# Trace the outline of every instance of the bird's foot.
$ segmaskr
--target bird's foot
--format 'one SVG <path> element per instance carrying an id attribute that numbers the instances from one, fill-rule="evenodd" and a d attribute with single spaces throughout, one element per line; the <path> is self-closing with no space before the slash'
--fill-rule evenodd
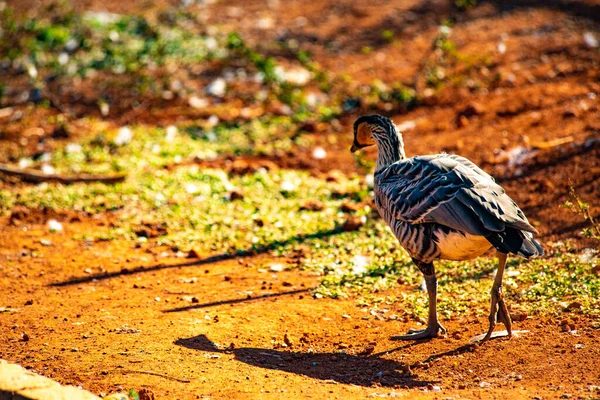
<path id="1" fill-rule="evenodd" d="M 497 290 L 493 290 L 492 292 L 491 309 L 489 317 L 489 321 L 490 325 L 487 333 L 482 341 L 484 342 L 493 337 L 507 336 L 512 338 L 512 321 L 506 305 L 504 301 L 504 297 L 499 287 Z M 495 327 L 498 320 L 506 326 L 506 334 L 500 335 L 492 335 Z"/>
<path id="2" fill-rule="evenodd" d="M 392 336 L 389 340 L 418 340 L 425 339 L 436 338 L 445 334 L 446 330 L 438 321 L 428 325 L 427 328 L 419 330 L 410 328 L 406 335 Z"/>

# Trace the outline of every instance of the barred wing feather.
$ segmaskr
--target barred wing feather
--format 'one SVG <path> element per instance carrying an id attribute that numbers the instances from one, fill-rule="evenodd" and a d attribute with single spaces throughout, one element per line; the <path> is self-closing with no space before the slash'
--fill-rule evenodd
<path id="1" fill-rule="evenodd" d="M 493 178 L 470 161 L 460 156 L 440 154 L 431 156 L 419 156 L 395 163 L 377 172 L 375 179 L 376 198 L 383 212 L 397 219 L 414 224 L 429 223 L 433 222 L 471 234 L 486 236 L 490 233 L 505 231 L 506 226 L 533 233 L 538 233 L 528 222 L 524 214 L 499 185 L 494 182 Z"/>

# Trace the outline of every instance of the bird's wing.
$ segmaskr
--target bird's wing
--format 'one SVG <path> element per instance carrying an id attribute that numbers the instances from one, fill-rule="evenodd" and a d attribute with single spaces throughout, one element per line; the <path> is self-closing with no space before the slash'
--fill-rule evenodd
<path id="1" fill-rule="evenodd" d="M 528 222 L 524 214 L 506 193 L 503 188 L 494 182 L 493 178 L 470 161 L 460 156 L 440 154 L 440 155 L 414 157 L 391 165 L 377 172 L 375 179 L 375 187 L 378 204 L 385 212 L 397 219 L 414 224 L 433 222 L 475 235 L 486 235 L 491 232 L 503 232 L 506 225 L 533 233 L 538 233 Z"/>

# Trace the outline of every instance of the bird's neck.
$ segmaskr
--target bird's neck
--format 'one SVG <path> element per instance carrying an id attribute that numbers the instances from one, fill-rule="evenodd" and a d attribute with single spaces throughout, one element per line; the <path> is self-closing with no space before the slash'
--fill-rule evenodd
<path id="1" fill-rule="evenodd" d="M 402 136 L 395 131 L 378 141 L 378 155 L 376 163 L 376 171 L 386 167 L 396 162 L 406 158 Z"/>

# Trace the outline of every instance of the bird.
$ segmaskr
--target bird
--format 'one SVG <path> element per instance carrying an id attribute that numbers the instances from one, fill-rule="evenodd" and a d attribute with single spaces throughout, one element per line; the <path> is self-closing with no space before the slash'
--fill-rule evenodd
<path id="1" fill-rule="evenodd" d="M 492 287 L 488 330 L 482 341 L 490 340 L 498 320 L 506 326 L 506 335 L 512 338 L 512 324 L 502 291 L 502 281 L 508 255 L 513 254 L 526 258 L 543 255 L 543 247 L 532 237 L 539 232 L 531 225 L 523 212 L 494 179 L 471 161 L 461 156 L 447 153 L 406 157 L 402 135 L 398 130 L 391 119 L 380 115 L 363 115 L 354 122 L 354 140 L 350 150 L 354 152 L 365 147 L 376 145 L 378 150 L 374 175 L 374 202 L 379 213 L 419 270 L 423 273 L 429 301 L 427 327 L 420 330 L 410 329 L 407 334 L 391 337 L 397 340 L 416 340 L 434 338 L 446 334 L 446 330 L 439 321 L 437 314 L 437 280 L 434 260 L 470 260 L 481 256 L 493 247 L 497 250 L 498 266 Z"/>

